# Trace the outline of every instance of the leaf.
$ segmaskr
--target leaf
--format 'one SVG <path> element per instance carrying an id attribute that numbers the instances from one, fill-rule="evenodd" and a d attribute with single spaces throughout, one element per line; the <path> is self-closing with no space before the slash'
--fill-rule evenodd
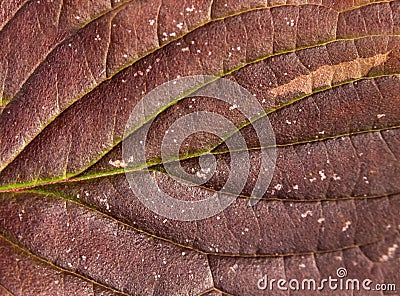
<path id="1" fill-rule="evenodd" d="M 311 278 L 317 280 L 334 277 L 340 268 L 346 268 L 347 278 L 399 285 L 400 173 L 400 61 L 400 7 L 398 1 L 365 2 L 299 1 L 294 4 L 277 1 L 105 1 L 84 2 L 67 0 L 46 2 L 41 0 L 0 3 L 1 74 L 0 129 L 0 295 L 287 295 L 289 291 L 259 289 L 258 285 L 263 277 L 285 280 Z M 147 93 L 166 82 L 189 75 L 209 75 L 235 82 L 249 91 L 264 110 L 256 121 L 249 121 L 240 108 L 214 98 L 194 94 L 190 97 L 174 97 L 170 104 L 158 106 L 153 114 L 126 135 L 125 130 L 129 116 Z M 126 178 L 148 171 L 161 191 L 181 200 L 199 200 L 221 193 L 227 196 L 234 195 L 225 185 L 232 171 L 234 155 L 248 154 L 250 170 L 244 177 L 244 187 L 234 202 L 219 214 L 197 221 L 173 220 L 155 213 L 144 206 Z M 220 115 L 233 123 L 234 131 L 223 139 L 203 131 L 190 136 L 183 141 L 177 158 L 162 160 L 162 143 L 173 123 L 186 115 L 202 111 Z M 185 186 L 177 176 L 167 172 L 168 164 L 180 164 L 187 173 L 201 176 L 201 157 L 212 155 L 216 158 L 216 170 L 202 185 Z M 126 169 L 123 157 L 123 140 L 138 139 L 153 118 L 146 141 L 146 161 Z M 276 163 L 271 182 L 263 196 L 253 195 L 262 169 L 263 152 L 276 151 Z M 263 147 L 257 133 L 257 126 L 266 117 L 271 123 L 277 142 Z M 229 151 L 229 137 L 244 137 L 246 148 L 241 151 Z M 337 291 L 330 293 L 327 288 L 323 291 L 296 291 L 296 295 L 336 295 Z M 261 198 L 253 207 L 247 202 Z M 375 290 L 372 295 L 384 295 Z"/>

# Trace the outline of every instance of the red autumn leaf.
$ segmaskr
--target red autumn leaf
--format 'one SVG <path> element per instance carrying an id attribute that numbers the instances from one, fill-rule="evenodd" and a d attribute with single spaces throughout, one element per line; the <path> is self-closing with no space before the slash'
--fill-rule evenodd
<path id="1" fill-rule="evenodd" d="M 324 289 L 319 291 L 298 290 L 289 292 L 296 295 L 397 295 L 400 284 L 399 270 L 400 188 L 400 60 L 400 2 L 336 1 L 229 1 L 111 1 L 15 1 L 0 3 L 0 83 L 0 295 L 288 295 L 289 291 L 274 288 L 261 290 L 266 274 L 270 280 L 313 279 L 317 281 L 339 276 L 339 270 L 348 272 L 345 279 L 371 280 L 373 289 L 384 283 L 390 291 L 357 291 Z M 168 104 L 157 106 L 146 142 L 146 161 L 128 172 L 124 172 L 123 140 L 136 139 L 148 121 L 140 123 L 133 134 L 126 135 L 125 128 L 132 112 L 149 92 L 166 82 L 191 75 L 211 75 L 234 82 L 248 90 L 263 110 L 258 121 L 250 122 L 238 106 L 205 96 L 176 97 Z M 177 199 L 196 200 L 221 192 L 233 194 L 225 185 L 232 171 L 233 153 L 248 152 L 250 170 L 244 177 L 244 187 L 234 202 L 219 214 L 198 221 L 178 221 L 154 213 L 143 204 L 127 180 L 131 174 L 141 174 L 147 169 L 160 190 Z M 179 150 L 179 159 L 162 160 L 162 143 L 173 123 L 188 114 L 205 111 L 223 116 L 236 127 L 233 134 L 244 136 L 246 151 L 230 151 L 225 140 L 203 131 L 186 138 Z M 180 163 L 187 173 L 202 177 L 201 157 L 205 155 L 215 155 L 216 167 L 207 181 L 198 186 L 186 186 L 165 170 L 168 163 Z M 263 151 L 276 151 L 276 163 L 271 182 L 263 196 L 253 196 L 260 175 Z M 268 117 L 277 143 L 265 148 L 257 135 L 257 122 Z M 254 198 L 261 199 L 254 206 L 247 205 Z"/>

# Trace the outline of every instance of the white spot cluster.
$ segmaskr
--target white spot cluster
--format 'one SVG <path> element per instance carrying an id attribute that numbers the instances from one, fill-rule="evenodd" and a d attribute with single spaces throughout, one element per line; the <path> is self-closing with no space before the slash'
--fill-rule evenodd
<path id="1" fill-rule="evenodd" d="M 327 178 L 323 170 L 320 170 L 319 173 L 320 176 L 322 181 L 326 179 Z"/>
<path id="2" fill-rule="evenodd" d="M 398 246 L 397 244 L 393 244 L 392 246 L 388 248 L 387 254 L 382 255 L 379 259 L 381 262 L 389 261 L 387 260 L 394 258 L 397 248 L 398 250 Z"/>
<path id="3" fill-rule="evenodd" d="M 346 221 L 343 227 L 342 228 L 342 232 L 344 232 L 348 230 L 351 224 L 351 221 Z"/>
<path id="4" fill-rule="evenodd" d="M 115 167 L 119 168 L 123 168 L 127 166 L 127 164 L 122 160 L 118 160 L 112 161 L 114 160 L 109 160 L 109 164 Z"/>
<path id="5" fill-rule="evenodd" d="M 313 215 L 312 211 L 308 210 L 306 212 L 301 214 L 302 219 L 303 218 L 306 218 L 308 216 L 313 216 Z"/>

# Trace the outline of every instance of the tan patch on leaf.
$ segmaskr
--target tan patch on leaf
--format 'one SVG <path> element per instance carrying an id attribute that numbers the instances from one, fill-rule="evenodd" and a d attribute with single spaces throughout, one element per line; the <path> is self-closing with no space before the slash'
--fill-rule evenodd
<path id="1" fill-rule="evenodd" d="M 378 54 L 374 56 L 366 58 L 358 58 L 352 61 L 342 63 L 335 65 L 324 65 L 306 75 L 301 75 L 290 81 L 290 82 L 272 89 L 269 91 L 275 96 L 285 95 L 296 92 L 297 93 L 311 94 L 313 90 L 333 85 L 342 82 L 360 78 L 366 76 L 371 69 L 382 64 L 387 61 L 390 51 L 383 54 Z"/>

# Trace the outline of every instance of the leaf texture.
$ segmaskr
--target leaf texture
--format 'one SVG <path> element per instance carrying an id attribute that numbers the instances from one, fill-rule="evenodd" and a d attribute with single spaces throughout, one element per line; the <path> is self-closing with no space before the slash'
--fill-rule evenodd
<path id="1" fill-rule="evenodd" d="M 0 36 L 3 46 L 0 50 L 0 295 L 364 295 L 365 291 L 273 291 L 260 289 L 256 284 L 266 273 L 271 278 L 293 279 L 312 278 L 317 280 L 335 276 L 338 268 L 346 268 L 349 278 L 362 280 L 369 278 L 375 283 L 393 283 L 400 289 L 400 216 L 400 7 L 400 1 L 269 1 L 247 0 L 182 1 L 45 1 L 15 1 L 0 3 Z M 129 116 L 147 93 L 166 82 L 189 75 L 212 75 L 235 82 L 249 91 L 265 111 L 259 116 L 270 119 L 277 143 L 267 147 L 261 146 L 255 128 L 258 121 L 250 122 L 239 109 L 219 100 L 202 96 L 175 98 L 171 105 L 158 107 L 146 140 L 146 161 L 125 173 L 122 153 L 124 137 L 137 138 L 146 122 L 127 135 L 125 129 Z M 243 189 L 235 201 L 218 215 L 198 221 L 177 221 L 156 214 L 143 205 L 124 175 L 142 174 L 147 168 L 159 189 L 177 199 L 199 200 L 220 192 L 234 194 L 224 187 L 232 168 L 232 153 L 247 152 L 250 158 L 250 170 Z M 225 140 L 206 132 L 190 135 L 180 147 L 179 158 L 167 162 L 179 162 L 185 171 L 195 175 L 201 171 L 200 156 L 214 155 L 217 168 L 208 181 L 201 185 L 186 187 L 174 176 L 167 173 L 161 153 L 163 140 L 172 124 L 181 117 L 200 110 L 221 115 L 231 121 L 248 146 L 244 151 L 229 151 Z M 261 171 L 262 153 L 272 149 L 276 152 L 276 163 L 271 182 L 262 197 L 252 194 Z M 372 291 L 371 295 L 398 295 L 398 291 Z M 249 200 L 259 199 L 256 205 L 248 206 Z"/>

